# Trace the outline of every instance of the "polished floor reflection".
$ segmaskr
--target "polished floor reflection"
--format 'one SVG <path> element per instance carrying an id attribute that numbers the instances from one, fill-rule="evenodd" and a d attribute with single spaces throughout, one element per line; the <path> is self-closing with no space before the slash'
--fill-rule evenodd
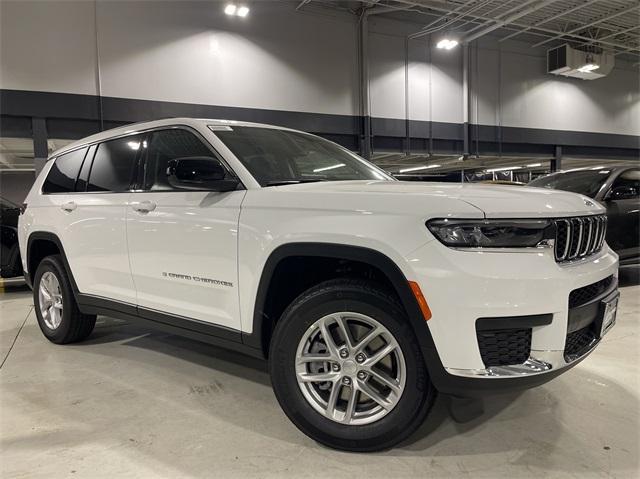
<path id="1" fill-rule="evenodd" d="M 440 396 L 429 419 L 412 440 L 391 451 L 367 455 L 340 453 L 322 447 L 297 431 L 278 407 L 263 363 L 201 343 L 142 329 L 122 321 L 101 317 L 89 341 L 71 346 L 58 346 L 48 343 L 37 328 L 30 293 L 24 286 L 6 286 L 0 301 L 0 412 L 0 475 L 4 477 L 254 477 L 524 477 L 639 477 L 640 377 L 638 370 L 640 343 L 640 283 L 637 271 L 623 273 L 618 323 L 589 358 L 568 373 L 542 387 L 522 393 L 492 398 L 484 402 L 484 413 L 462 425 L 451 420 L 446 400 Z"/>

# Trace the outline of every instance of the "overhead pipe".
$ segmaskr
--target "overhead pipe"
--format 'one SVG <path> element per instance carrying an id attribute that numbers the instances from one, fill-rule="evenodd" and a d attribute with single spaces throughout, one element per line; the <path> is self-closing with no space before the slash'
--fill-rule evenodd
<path id="1" fill-rule="evenodd" d="M 470 154 L 469 138 L 469 118 L 470 106 L 469 83 L 469 44 L 465 42 L 462 46 L 463 54 L 462 58 L 463 82 L 463 159 L 467 160 Z"/>
<path id="2" fill-rule="evenodd" d="M 359 24 L 360 42 L 360 76 L 362 127 L 361 146 L 360 150 L 363 157 L 368 160 L 371 159 L 372 154 L 371 131 L 370 102 L 369 74 L 368 67 L 368 16 L 365 11 L 361 15 Z"/>
<path id="3" fill-rule="evenodd" d="M 380 0 L 376 0 L 369 3 L 373 6 L 363 10 L 360 16 L 359 26 L 360 66 L 361 111 L 362 115 L 362 131 L 360 148 L 362 156 L 366 159 L 371 159 L 372 153 L 372 143 L 371 124 L 370 101 L 369 71 L 368 56 L 368 17 L 372 15 L 407 9 L 404 5 L 400 7 L 390 7 L 383 5 L 375 6 Z M 404 102 L 408 101 L 406 96 Z"/>

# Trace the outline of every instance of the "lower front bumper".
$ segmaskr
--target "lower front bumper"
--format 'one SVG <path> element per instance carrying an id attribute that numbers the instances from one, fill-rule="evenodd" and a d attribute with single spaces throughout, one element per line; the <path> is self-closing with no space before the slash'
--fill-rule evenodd
<path id="1" fill-rule="evenodd" d="M 589 352 L 559 368 L 525 374 L 515 375 L 483 376 L 477 375 L 473 376 L 457 375 L 451 373 L 447 370 L 442 370 L 441 374 L 437 373 L 431 378 L 436 388 L 440 393 L 465 398 L 478 398 L 492 395 L 510 393 L 536 387 L 546 383 L 577 365 L 591 353 L 597 344 L 597 341 Z M 547 353 L 556 353 L 555 350 Z M 563 352 L 559 352 L 561 357 Z"/>
<path id="2" fill-rule="evenodd" d="M 432 379 L 441 392 L 462 397 L 475 397 L 534 387 L 543 384 L 569 369 L 587 357 L 598 345 L 602 337 L 615 323 L 615 310 L 608 309 L 618 302 L 619 295 L 615 281 L 609 289 L 584 305 L 576 309 L 578 313 L 570 321 L 570 328 L 583 327 L 580 323 L 583 319 L 582 311 L 599 306 L 586 327 L 577 331 L 592 331 L 591 339 L 576 351 L 571 351 L 568 345 L 566 350 L 530 350 L 529 357 L 524 363 L 495 366 L 477 369 L 443 368 L 442 372 Z M 614 311 L 610 316 L 609 311 Z"/>
<path id="3" fill-rule="evenodd" d="M 549 351 L 540 351 L 532 350 L 530 357 L 527 361 L 522 364 L 499 366 L 493 366 L 481 369 L 464 369 L 446 368 L 446 373 L 456 376 L 493 379 L 521 377 L 545 374 L 551 371 L 558 371 L 564 369 L 573 364 L 575 360 L 571 361 L 566 361 L 564 351 L 559 350 Z M 577 360 L 580 360 L 590 354 L 599 341 L 594 339 L 587 349 Z"/>

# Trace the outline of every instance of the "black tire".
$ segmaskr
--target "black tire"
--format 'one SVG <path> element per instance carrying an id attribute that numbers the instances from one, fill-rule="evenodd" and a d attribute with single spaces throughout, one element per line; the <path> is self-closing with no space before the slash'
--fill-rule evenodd
<path id="1" fill-rule="evenodd" d="M 57 344 L 64 344 L 82 341 L 90 335 L 95 325 L 96 316 L 81 313 L 76 302 L 68 275 L 60 255 L 52 255 L 43 259 L 38 266 L 33 280 L 33 297 L 36 314 L 39 326 L 45 337 L 50 341 Z M 54 329 L 48 327 L 42 316 L 39 301 L 39 289 L 42 276 L 48 272 L 53 273 L 58 281 L 62 298 L 63 310 L 60 325 Z"/>
<path id="2" fill-rule="evenodd" d="M 353 279 L 339 279 L 322 283 L 306 291 L 291 303 L 278 322 L 270 345 L 269 366 L 273 389 L 282 408 L 291 421 L 305 434 L 326 446 L 347 451 L 364 452 L 376 451 L 390 448 L 408 437 L 422 424 L 434 402 L 436 392 L 430 381 L 424 360 L 406 315 L 395 296 L 372 283 Z M 400 346 L 406 365 L 406 381 L 405 388 L 396 406 L 384 416 L 375 422 L 363 425 L 346 425 L 333 421 L 316 411 L 304 397 L 296 379 L 295 360 L 298 344 L 306 330 L 322 317 L 338 311 L 348 311 L 363 314 L 376 319 L 393 335 Z"/>

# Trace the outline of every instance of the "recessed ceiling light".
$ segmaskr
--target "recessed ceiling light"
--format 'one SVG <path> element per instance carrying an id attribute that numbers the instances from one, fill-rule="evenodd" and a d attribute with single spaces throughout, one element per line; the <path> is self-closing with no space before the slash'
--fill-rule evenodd
<path id="1" fill-rule="evenodd" d="M 240 6 L 237 11 L 237 15 L 241 17 L 245 17 L 247 16 L 249 12 L 249 8 L 245 6 Z"/>
<path id="2" fill-rule="evenodd" d="M 237 8 L 235 4 L 227 4 L 224 10 L 225 14 L 229 15 L 233 15 L 237 13 L 236 12 Z"/>

